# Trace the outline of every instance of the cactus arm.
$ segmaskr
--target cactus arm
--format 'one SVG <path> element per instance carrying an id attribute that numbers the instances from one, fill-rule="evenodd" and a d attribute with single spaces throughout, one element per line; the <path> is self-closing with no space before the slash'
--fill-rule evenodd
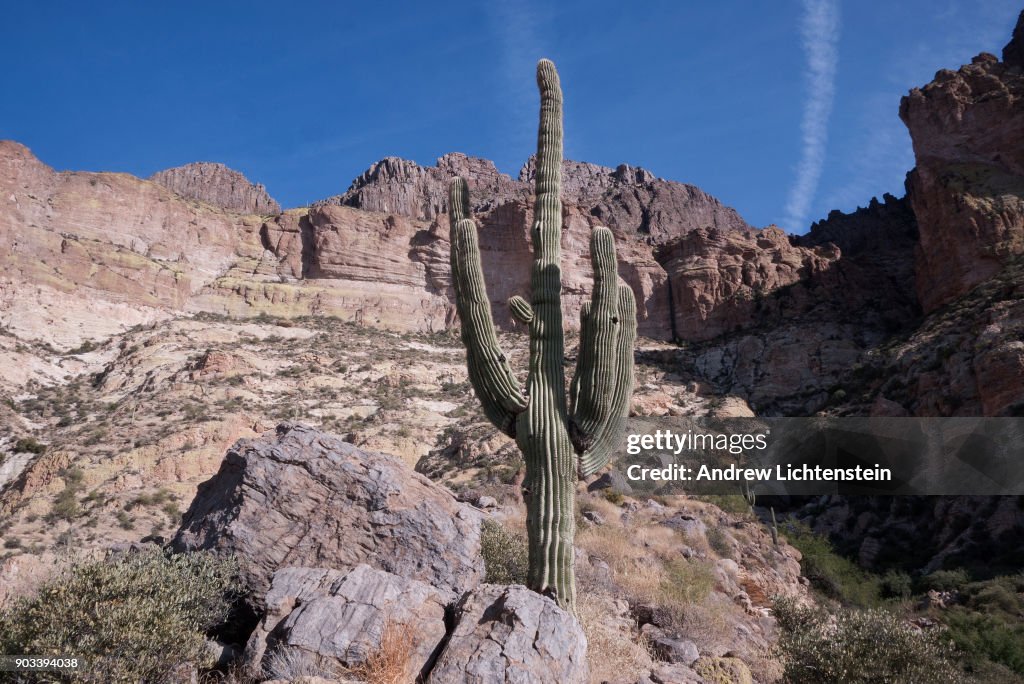
<path id="1" fill-rule="evenodd" d="M 580 379 L 583 374 L 590 372 L 593 364 L 589 354 L 594 345 L 585 343 L 585 341 L 590 339 L 590 333 L 588 329 L 590 317 L 591 302 L 587 301 L 582 303 L 580 313 L 580 340 L 578 348 L 576 367 L 571 381 L 569 398 L 571 412 L 578 403 Z M 574 430 L 575 423 L 570 420 L 570 431 Z"/>
<path id="2" fill-rule="evenodd" d="M 476 224 L 468 216 L 468 194 L 465 180 L 456 177 L 450 187 L 451 237 L 451 260 L 458 312 L 462 327 L 462 338 L 466 351 L 470 380 L 489 420 L 507 434 L 514 434 L 515 416 L 526 409 L 526 400 L 505 356 L 498 343 L 482 271 Z"/>
<path id="3" fill-rule="evenodd" d="M 608 228 L 596 227 L 591 234 L 591 256 L 594 274 L 594 287 L 587 323 L 581 330 L 580 346 L 586 352 L 579 355 L 577 368 L 578 386 L 572 410 L 571 433 L 576 451 L 581 454 L 590 448 L 605 424 L 612 418 L 612 402 L 615 386 L 616 347 L 621 323 L 618 308 L 617 283 L 618 279 L 613 234 Z"/>
<path id="4" fill-rule="evenodd" d="M 579 474 L 581 478 L 588 477 L 605 466 L 619 445 L 629 412 L 634 379 L 634 347 L 637 331 L 635 298 L 629 285 L 621 284 L 617 288 L 618 310 L 621 323 L 615 351 L 614 368 L 614 388 L 611 401 L 610 416 L 598 432 L 592 446 L 579 457 Z"/>
<path id="5" fill-rule="evenodd" d="M 528 325 L 532 322 L 534 316 L 532 308 L 528 302 L 520 296 L 517 295 L 510 298 L 508 304 L 513 318 L 521 324 Z"/>

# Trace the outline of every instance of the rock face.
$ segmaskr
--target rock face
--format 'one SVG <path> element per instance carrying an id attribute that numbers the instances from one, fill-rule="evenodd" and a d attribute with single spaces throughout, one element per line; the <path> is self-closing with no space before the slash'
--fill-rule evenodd
<path id="1" fill-rule="evenodd" d="M 763 298 L 776 291 L 825 272 L 839 257 L 839 250 L 831 246 L 810 248 L 795 246 L 783 231 L 774 226 L 763 230 L 724 231 L 712 229 L 698 229 L 662 249 L 658 258 L 669 275 L 673 306 L 673 321 L 676 337 L 702 342 L 756 323 L 755 311 L 763 306 Z"/>
<path id="2" fill-rule="evenodd" d="M 313 568 L 286 568 L 275 573 L 266 601 L 267 612 L 246 648 L 245 661 L 255 671 L 269 671 L 268 662 L 275 658 L 312 656 L 329 667 L 358 668 L 384 649 L 400 649 L 409 680 L 427 673 L 446 634 L 445 617 L 446 601 L 438 591 L 421 582 L 404 578 L 359 564 L 349 573 Z"/>
<path id="3" fill-rule="evenodd" d="M 659 243 L 701 227 L 710 227 L 726 230 L 750 227 L 737 212 L 695 186 L 657 179 L 648 171 L 623 164 L 614 169 L 566 159 L 563 163 L 562 202 L 598 219 L 600 223 L 627 235 L 649 236 L 652 242 Z M 533 157 L 521 169 L 517 181 L 499 172 L 491 161 L 455 153 L 440 157 L 434 167 L 422 167 L 413 162 L 391 157 L 378 162 L 356 179 L 346 193 L 324 201 L 377 212 L 400 214 L 414 219 L 431 220 L 447 214 L 448 182 L 455 174 L 464 177 L 469 183 L 474 214 L 488 214 L 501 206 L 512 203 L 527 206 L 531 205 L 535 167 Z"/>
<path id="4" fill-rule="evenodd" d="M 484 575 L 480 549 L 480 513 L 455 501 L 452 495 L 392 457 L 361 450 L 337 438 L 298 424 L 283 424 L 272 435 L 238 442 L 229 450 L 217 475 L 201 486 L 172 544 L 177 551 L 212 549 L 244 559 L 243 581 L 253 594 L 252 608 L 259 614 L 274 573 L 280 568 L 299 565 L 349 571 L 361 562 L 400 576 L 426 582 L 451 600 L 477 584 Z"/>
<path id="5" fill-rule="evenodd" d="M 696 368 L 700 377 L 727 392 L 740 394 L 759 412 L 804 415 L 823 409 L 831 400 L 831 393 L 869 351 L 899 331 L 909 331 L 921 318 L 914 290 L 914 249 L 918 230 L 907 201 L 888 196 L 850 214 L 834 211 L 804 236 L 792 237 L 772 228 L 759 231 L 697 231 L 660 249 L 658 255 L 671 280 L 677 337 L 704 342 L 694 346 L 682 366 Z"/>
<path id="6" fill-rule="evenodd" d="M 482 585 L 462 598 L 456 609 L 456 625 L 431 674 L 431 681 L 455 684 L 529 682 L 539 684 L 586 684 L 589 680 L 586 659 L 586 638 L 578 622 L 550 599 L 530 591 L 522 586 Z"/>
<path id="7" fill-rule="evenodd" d="M 408 256 L 414 263 L 400 265 L 397 272 L 415 268 L 415 282 L 428 291 L 444 295 L 447 306 L 449 296 L 447 188 L 451 176 L 465 176 L 480 229 L 482 259 L 497 323 L 507 328 L 513 325 L 505 303 L 511 295 L 528 293 L 532 252 L 529 231 L 532 215 L 533 160 L 527 162 L 516 181 L 498 171 L 490 161 L 453 153 L 440 158 L 434 168 L 395 158 L 384 159 L 359 177 L 345 194 L 321 202 L 309 212 L 316 240 L 339 232 L 316 230 L 317 224 L 338 225 L 338 211 L 330 212 L 331 205 L 351 206 L 364 211 L 391 213 L 384 234 L 409 245 Z M 563 164 L 563 196 L 565 223 L 563 242 L 563 306 L 568 327 L 577 327 L 579 310 L 591 287 L 589 232 L 595 225 L 606 225 L 615 231 L 621 276 L 637 295 L 640 334 L 657 338 L 669 337 L 671 325 L 665 272 L 654 257 L 654 247 L 705 226 L 722 232 L 750 228 L 735 211 L 694 186 L 657 179 L 645 170 L 622 165 L 614 169 L 567 160 Z M 366 267 L 378 278 L 397 271 L 373 263 L 388 255 L 375 253 Z M 339 263 L 340 271 L 350 272 L 349 266 Z M 320 253 L 320 241 L 309 253 Z"/>
<path id="8" fill-rule="evenodd" d="M 1023 14 L 1001 63 L 994 55 L 983 53 L 957 71 L 939 70 L 934 81 L 921 89 L 915 89 L 902 99 L 899 114 L 911 133 L 917 164 L 908 181 L 909 195 L 922 232 L 917 253 L 917 291 L 926 312 L 934 310 L 999 272 L 1011 257 L 1024 253 L 1024 75 L 1020 58 Z"/>
<path id="9" fill-rule="evenodd" d="M 154 173 L 149 179 L 171 190 L 182 197 L 201 201 L 234 212 L 245 214 L 277 214 L 281 212 L 281 207 L 267 192 L 263 184 L 253 184 L 242 174 L 219 163 L 203 162 L 196 162 Z"/>
<path id="10" fill-rule="evenodd" d="M 455 154 L 443 156 L 433 168 L 390 157 L 370 167 L 345 194 L 307 208 L 281 212 L 264 191 L 220 164 L 194 164 L 162 172 L 147 183 L 126 174 L 54 172 L 18 143 L 0 141 L 0 237 L 13 247 L 0 257 L 0 322 L 18 335 L 70 349 L 89 339 L 104 339 L 134 325 L 197 312 L 245 316 L 328 315 L 393 330 L 440 331 L 455 323 L 448 260 L 447 182 L 456 172 L 469 178 L 481 234 L 481 247 L 498 325 L 512 327 L 505 303 L 510 295 L 527 293 L 531 260 L 529 225 L 532 215 L 531 164 L 525 166 L 518 181 L 498 172 L 491 162 Z M 657 179 L 646 171 L 625 166 L 611 169 L 583 163 L 565 162 L 564 307 L 567 327 L 577 327 L 579 308 L 590 292 L 589 229 L 605 223 L 616 232 L 621 276 L 636 292 L 641 335 L 668 339 L 671 326 L 666 272 L 654 257 L 654 248 L 698 228 L 749 228 L 736 212 L 695 187 Z"/>

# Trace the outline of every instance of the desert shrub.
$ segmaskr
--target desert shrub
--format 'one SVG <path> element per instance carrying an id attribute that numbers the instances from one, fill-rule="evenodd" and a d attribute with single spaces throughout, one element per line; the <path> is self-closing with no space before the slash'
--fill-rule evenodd
<path id="1" fill-rule="evenodd" d="M 879 582 L 877 578 L 865 572 L 852 561 L 836 553 L 826 538 L 813 532 L 810 528 L 800 523 L 788 522 L 782 531 L 787 541 L 802 553 L 801 567 L 803 574 L 809 579 L 813 586 L 827 596 L 854 606 L 865 607 L 877 605 L 879 601 Z"/>
<path id="2" fill-rule="evenodd" d="M 528 571 L 528 547 L 525 535 L 510 530 L 500 523 L 486 518 L 481 527 L 481 551 L 485 564 L 485 581 L 489 583 L 504 584 L 526 584 Z"/>
<path id="3" fill-rule="evenodd" d="M 750 507 L 746 499 L 741 494 L 733 494 L 731 495 L 704 495 L 696 497 L 698 500 L 715 505 L 725 512 L 744 518 L 750 515 Z"/>
<path id="4" fill-rule="evenodd" d="M 953 570 L 937 570 L 923 577 L 921 582 L 922 586 L 925 590 L 947 591 L 958 589 L 969 582 L 970 578 L 966 570 L 962 569 L 957 569 Z"/>
<path id="5" fill-rule="evenodd" d="M 880 581 L 880 589 L 884 598 L 895 598 L 897 599 L 908 598 L 912 595 L 913 581 L 909 574 L 905 572 L 894 570 L 888 570 L 882 577 Z"/>
<path id="6" fill-rule="evenodd" d="M 715 525 L 710 525 L 706 531 L 706 537 L 708 544 L 712 550 L 722 558 L 732 558 L 734 552 L 728 536 L 722 528 Z"/>
<path id="7" fill-rule="evenodd" d="M 41 454 L 45 452 L 46 446 L 30 436 L 16 440 L 14 447 L 14 453 L 26 453 Z"/>
<path id="8" fill-rule="evenodd" d="M 990 663 L 996 663 L 1024 676 L 1024 625 L 1019 618 L 1024 612 L 1024 573 L 1012 576 L 1004 576 L 980 582 L 974 582 L 960 587 L 960 604 L 943 613 L 942 619 L 948 625 L 951 638 L 965 654 L 968 662 L 974 672 L 984 671 Z"/>
<path id="9" fill-rule="evenodd" d="M 49 656 L 76 655 L 88 664 L 79 672 L 90 681 L 117 682 L 166 682 L 174 668 L 185 662 L 201 664 L 207 657 L 203 633 L 227 618 L 238 564 L 207 553 L 169 555 L 159 550 L 117 555 L 104 560 L 93 559 L 81 560 L 69 564 L 42 585 L 35 596 L 20 599 L 0 616 L 0 652 Z"/>
<path id="10" fill-rule="evenodd" d="M 620 492 L 610 488 L 604 490 L 603 495 L 608 502 L 617 505 L 621 505 L 624 500 L 624 495 Z"/>
<path id="11" fill-rule="evenodd" d="M 653 668 L 653 660 L 647 641 L 634 639 L 628 630 L 623 630 L 613 621 L 608 620 L 612 599 L 594 591 L 580 591 L 577 598 L 577 616 L 587 638 L 587 658 L 592 681 L 633 681 L 643 678 Z"/>
<path id="12" fill-rule="evenodd" d="M 319 678 L 323 680 L 338 681 L 343 674 L 343 669 L 337 662 L 314 653 L 298 649 L 279 649 L 270 654 L 267 658 L 264 668 L 264 675 L 273 680 L 289 682 L 309 678 Z M 353 680 L 346 679 L 341 681 L 348 682 Z"/>
<path id="13" fill-rule="evenodd" d="M 669 560 L 664 566 L 665 575 L 661 588 L 666 603 L 670 605 L 682 605 L 698 603 L 706 599 L 714 587 L 715 577 L 712 565 L 704 561 L 680 559 Z"/>
<path id="14" fill-rule="evenodd" d="M 83 485 L 84 473 L 80 468 L 68 468 L 61 474 L 65 482 L 65 487 L 56 497 L 47 518 L 51 521 L 60 520 L 73 520 L 81 514 L 78 498 L 78 494 Z"/>
<path id="15" fill-rule="evenodd" d="M 958 607 L 949 611 L 943 618 L 949 628 L 950 638 L 966 656 L 969 664 L 976 668 L 980 667 L 986 660 L 1001 664 L 1019 674 L 1024 675 L 1024 625 L 1007 619 L 1001 616 L 968 611 Z"/>
<path id="16" fill-rule="evenodd" d="M 778 599 L 773 609 L 782 631 L 777 645 L 785 670 L 785 681 L 789 684 L 820 684 L 824 682 L 842 682 L 846 684 L 950 684 L 964 681 L 960 669 L 953 659 L 948 635 L 938 631 L 920 631 L 889 612 L 875 609 L 863 610 L 845 609 L 833 614 L 814 608 L 801 607 L 789 599 Z"/>

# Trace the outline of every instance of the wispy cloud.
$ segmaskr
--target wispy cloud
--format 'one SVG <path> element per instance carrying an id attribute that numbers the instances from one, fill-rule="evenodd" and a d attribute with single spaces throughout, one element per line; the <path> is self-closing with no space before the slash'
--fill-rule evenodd
<path id="1" fill-rule="evenodd" d="M 785 227 L 792 232 L 803 232 L 811 202 L 815 195 L 824 164 L 828 132 L 828 124 L 835 93 L 835 81 L 838 64 L 839 20 L 838 0 L 803 0 L 803 15 L 801 21 L 801 38 L 807 61 L 805 76 L 807 81 L 808 95 L 804 105 L 801 127 L 801 153 L 794 182 L 785 208 Z"/>

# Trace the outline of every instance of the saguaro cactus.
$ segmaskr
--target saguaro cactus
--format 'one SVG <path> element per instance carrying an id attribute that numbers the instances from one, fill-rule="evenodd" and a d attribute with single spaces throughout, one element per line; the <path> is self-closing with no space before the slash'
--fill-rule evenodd
<path id="1" fill-rule="evenodd" d="M 607 227 L 594 227 L 590 243 L 595 283 L 591 301 L 584 304 L 581 313 L 580 348 L 567 402 L 564 373 L 564 349 L 561 301 L 560 246 L 562 228 L 561 181 L 562 143 L 562 94 L 554 63 L 541 59 L 536 70 L 541 102 L 537 155 L 534 217 L 531 232 L 534 256 L 531 278 L 531 302 L 517 296 L 508 301 L 513 318 L 529 327 L 530 357 L 527 385 L 524 393 L 498 343 L 483 277 L 476 226 L 471 218 L 467 184 L 462 178 L 453 178 L 450 188 L 451 250 L 452 273 L 470 380 L 490 422 L 515 439 L 527 465 L 523 488 L 527 509 L 530 589 L 551 596 L 569 611 L 575 608 L 574 560 L 575 482 L 603 468 L 616 446 L 625 423 L 633 381 L 633 350 L 636 334 L 636 306 L 631 288 L 618 282 L 613 235 Z"/>

